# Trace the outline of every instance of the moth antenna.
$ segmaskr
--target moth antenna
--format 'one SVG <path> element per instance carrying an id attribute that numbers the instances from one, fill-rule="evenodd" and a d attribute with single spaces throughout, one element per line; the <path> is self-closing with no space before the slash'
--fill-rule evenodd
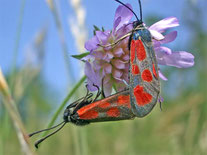
<path id="1" fill-rule="evenodd" d="M 65 121 L 62 122 L 50 128 L 45 129 L 34 132 L 28 135 L 29 137 L 33 137 L 32 136 L 42 132 L 50 130 L 55 128 L 59 126 L 65 122 Z"/>
<path id="2" fill-rule="evenodd" d="M 122 2 L 118 0 L 114 0 L 117 2 L 121 4 L 130 10 L 134 15 L 138 22 L 139 21 L 140 21 L 134 11 L 125 4 Z M 140 1 L 141 0 L 139 0 L 139 1 Z M 142 21 L 142 20 L 141 19 L 141 21 Z"/>
<path id="3" fill-rule="evenodd" d="M 38 145 L 45 140 L 56 133 L 64 127 L 67 122 L 61 122 L 64 124 L 62 126 L 50 134 L 42 138 L 35 142 L 35 146 L 38 150 Z"/>
<path id="4" fill-rule="evenodd" d="M 142 23 L 142 9 L 141 0 L 138 0 L 140 11 L 140 20 Z"/>

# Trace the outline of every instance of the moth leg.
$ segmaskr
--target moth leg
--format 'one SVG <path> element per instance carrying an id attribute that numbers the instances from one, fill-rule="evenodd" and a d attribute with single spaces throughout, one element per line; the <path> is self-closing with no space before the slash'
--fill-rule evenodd
<path id="1" fill-rule="evenodd" d="M 161 112 L 162 110 L 162 105 L 163 99 L 160 95 L 159 97 L 158 99 L 159 103 Z"/>
<path id="2" fill-rule="evenodd" d="M 121 41 L 130 36 L 131 34 L 131 32 L 123 36 L 115 42 L 111 44 L 106 45 L 96 44 L 99 46 L 104 48 L 109 47 L 113 47 Z"/>
<path id="3" fill-rule="evenodd" d="M 87 84 L 86 86 L 87 92 L 85 96 L 86 97 L 83 97 L 77 101 L 75 102 L 77 102 L 73 111 L 73 113 L 74 113 L 83 106 L 88 104 L 91 103 L 92 100 L 89 99 L 94 95 L 91 93 L 89 93 L 88 86 Z"/>
<path id="4" fill-rule="evenodd" d="M 102 79 L 102 83 L 101 88 L 102 86 L 101 91 L 102 97 L 105 98 L 104 89 L 103 85 L 104 81 L 104 76 Z"/>
<path id="5" fill-rule="evenodd" d="M 162 102 L 159 101 L 160 109 L 162 112 Z"/>
<path id="6" fill-rule="evenodd" d="M 85 97 L 83 97 L 68 105 L 67 108 L 70 108 L 75 107 L 79 104 L 81 103 L 79 101 L 83 102 L 80 100 L 84 100 L 83 101 L 92 97 L 93 94 L 91 93 L 89 93 L 89 91 L 87 87 L 89 86 L 87 84 L 86 86 L 87 92 Z"/>
<path id="7" fill-rule="evenodd" d="M 97 85 L 94 84 L 92 85 L 98 89 L 96 96 L 92 102 L 95 102 L 100 95 L 101 94 L 100 89 Z"/>

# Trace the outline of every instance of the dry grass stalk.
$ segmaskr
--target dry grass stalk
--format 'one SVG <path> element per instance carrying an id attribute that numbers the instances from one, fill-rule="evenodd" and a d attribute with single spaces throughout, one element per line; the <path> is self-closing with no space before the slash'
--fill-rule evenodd
<path id="1" fill-rule="evenodd" d="M 4 106 L 5 106 L 11 118 L 15 128 L 23 153 L 27 155 L 32 155 L 34 154 L 29 143 L 29 140 L 26 131 L 22 122 L 20 116 L 10 93 L 10 91 L 6 81 L 0 67 L 0 94 L 2 97 Z"/>
<path id="2" fill-rule="evenodd" d="M 75 39 L 76 45 L 78 49 L 79 52 L 84 52 L 85 50 L 84 45 L 86 41 L 87 37 L 87 30 L 85 26 L 85 22 L 86 12 L 82 4 L 81 0 L 70 0 L 70 3 L 73 9 L 74 9 L 75 17 L 71 18 L 71 16 L 69 22 L 71 31 Z"/>

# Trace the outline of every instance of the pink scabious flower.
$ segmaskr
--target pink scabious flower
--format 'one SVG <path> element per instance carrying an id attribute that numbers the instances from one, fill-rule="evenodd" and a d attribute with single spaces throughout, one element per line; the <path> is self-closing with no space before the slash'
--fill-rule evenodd
<path id="1" fill-rule="evenodd" d="M 112 87 L 117 91 L 123 90 L 126 86 L 126 82 L 129 83 L 128 73 L 129 75 L 129 60 L 128 37 L 121 41 L 115 46 L 110 47 L 102 47 L 99 45 L 105 45 L 112 44 L 128 33 L 133 29 L 132 24 L 130 24 L 133 13 L 123 5 L 120 5 L 116 10 L 115 15 L 114 22 L 112 30 L 102 31 L 97 31 L 94 37 L 89 40 L 85 43 L 85 47 L 90 53 L 89 55 L 83 58 L 85 61 L 85 73 L 87 77 L 88 87 L 89 91 L 94 91 L 98 89 L 94 85 L 101 87 L 102 79 L 103 81 L 104 92 L 106 96 L 111 95 Z M 154 45 L 155 52 L 158 64 L 162 65 L 173 66 L 179 68 L 186 68 L 194 66 L 194 56 L 188 52 L 182 51 L 178 51 L 174 52 L 170 49 L 162 45 L 174 41 L 177 35 L 176 31 L 171 32 L 165 35 L 162 34 L 168 29 L 175 27 L 180 25 L 176 17 L 168 17 L 154 24 L 148 28 L 152 36 Z M 167 81 L 167 78 L 159 71 L 160 78 Z M 125 4 L 129 7 L 132 8 L 130 4 Z"/>

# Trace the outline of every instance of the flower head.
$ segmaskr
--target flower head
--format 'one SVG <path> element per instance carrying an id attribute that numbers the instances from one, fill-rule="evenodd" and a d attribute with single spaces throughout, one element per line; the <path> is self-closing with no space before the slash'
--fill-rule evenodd
<path id="1" fill-rule="evenodd" d="M 105 31 L 96 31 L 95 36 L 85 43 L 85 47 L 90 53 L 89 55 L 83 58 L 86 62 L 85 67 L 85 73 L 87 77 L 88 83 L 88 89 L 92 91 L 98 90 L 94 85 L 101 86 L 102 80 L 103 79 L 104 92 L 106 96 L 110 95 L 113 87 L 118 91 L 123 90 L 126 86 L 126 82 L 128 83 L 129 79 L 128 75 L 129 71 L 129 60 L 128 37 L 121 41 L 114 47 L 102 47 L 98 45 L 106 45 L 115 43 L 120 38 L 128 33 L 133 29 L 132 24 L 129 23 L 133 15 L 131 11 L 127 8 L 122 5 L 117 8 L 115 15 L 113 29 Z M 194 56 L 188 52 L 182 51 L 173 52 L 168 48 L 161 45 L 174 41 L 177 35 L 176 30 L 166 35 L 161 34 L 167 30 L 167 29 L 175 27 L 179 25 L 177 18 L 173 17 L 169 17 L 158 22 L 149 27 L 148 29 L 152 35 L 155 52 L 157 58 L 158 64 L 163 65 L 174 66 L 180 68 L 185 68 L 190 67 L 194 65 Z M 164 80 L 168 79 L 159 71 L 160 77 Z M 132 8 L 130 4 L 125 4 L 129 7 Z"/>

